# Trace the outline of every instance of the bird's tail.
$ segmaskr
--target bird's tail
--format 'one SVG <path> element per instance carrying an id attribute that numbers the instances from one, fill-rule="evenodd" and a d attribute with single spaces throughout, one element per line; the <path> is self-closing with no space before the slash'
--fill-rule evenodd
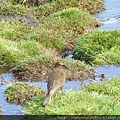
<path id="1" fill-rule="evenodd" d="M 50 102 L 51 96 L 49 94 L 45 99 L 43 103 L 44 106 L 48 105 Z"/>
<path id="2" fill-rule="evenodd" d="M 53 96 L 53 95 L 55 91 L 56 90 L 50 90 L 50 91 L 47 95 L 43 103 L 43 106 L 45 106 L 49 104 L 52 96 Z"/>
<path id="3" fill-rule="evenodd" d="M 55 92 L 61 85 L 60 85 L 56 87 L 52 90 L 50 90 L 49 94 L 48 94 L 43 103 L 43 106 L 45 106 L 49 104 L 51 99 L 51 98 Z"/>

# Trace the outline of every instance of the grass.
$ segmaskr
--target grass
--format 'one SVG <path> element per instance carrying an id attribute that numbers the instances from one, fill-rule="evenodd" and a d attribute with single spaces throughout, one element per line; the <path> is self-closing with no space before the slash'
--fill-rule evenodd
<path id="1" fill-rule="evenodd" d="M 35 6 L 39 6 L 53 1 L 55 0 L 36 0 L 30 1 L 32 0 L 10 0 L 11 3 L 16 5 L 17 4 L 21 4 L 26 6 L 30 6 L 34 7 Z"/>
<path id="2" fill-rule="evenodd" d="M 0 24 L 0 35 L 3 39 L 4 38 L 11 40 L 18 41 L 25 38 L 25 36 L 28 36 L 26 35 L 32 31 L 32 29 L 25 23 L 21 23 L 21 22 L 17 20 L 12 20 L 14 21 L 4 22 L 6 21 L 1 21 Z"/>
<path id="3" fill-rule="evenodd" d="M 87 89 L 84 89 L 80 91 L 69 91 L 62 93 L 56 93 L 52 99 L 50 105 L 49 105 L 45 107 L 42 106 L 42 103 L 44 99 L 44 97 L 38 97 L 36 98 L 32 101 L 27 103 L 24 107 L 24 113 L 28 115 L 28 114 L 35 115 L 119 115 L 120 113 L 120 103 L 119 98 L 120 100 L 119 93 L 119 88 L 117 84 L 120 80 L 119 76 L 118 78 L 115 78 L 111 79 L 104 83 L 99 83 L 101 87 L 102 91 L 100 93 L 98 90 L 98 83 L 94 84 L 90 84 Z M 114 88 L 114 94 L 112 93 L 111 95 L 111 92 Z M 112 86 L 112 90 L 108 89 Z M 107 83 L 109 84 L 109 87 L 106 86 L 108 86 Z M 108 91 L 106 95 L 106 90 Z"/>
<path id="4" fill-rule="evenodd" d="M 11 0 L 9 1 L 7 0 L 0 5 L 1 17 L 13 15 L 12 18 L 16 17 L 17 18 L 21 17 L 19 16 L 29 15 L 24 18 L 30 21 L 29 14 L 41 21 L 34 26 L 30 26 L 24 22 L 17 20 L 0 21 L 0 65 L 9 65 L 16 66 L 11 70 L 16 76 L 17 78 L 22 79 L 30 78 L 33 79 L 47 78 L 50 71 L 54 64 L 59 61 L 62 62 L 71 69 L 66 71 L 67 77 L 69 79 L 81 79 L 81 77 L 85 78 L 89 77 L 91 66 L 85 63 L 96 64 L 120 64 L 120 36 L 119 38 L 120 30 L 108 31 L 101 31 L 96 29 L 93 31 L 89 32 L 91 30 L 98 26 L 99 26 L 99 22 L 90 14 L 95 14 L 104 9 L 103 0 L 57 0 L 47 1 L 47 3 L 38 7 L 33 3 L 28 5 L 18 4 L 20 2 L 24 0 Z M 21 104 L 27 100 L 31 100 L 31 102 L 27 102 L 24 108 L 24 113 L 31 115 L 85 115 L 120 115 L 119 88 L 119 84 L 120 78 L 113 78 L 103 83 L 99 83 L 91 84 L 85 89 L 81 91 L 68 91 L 63 94 L 61 93 L 56 93 L 51 100 L 51 104 L 45 107 L 42 106 L 42 103 L 46 96 L 41 96 L 31 99 L 39 90 L 33 87 L 22 84 L 6 88 L 6 92 L 8 101 L 10 101 Z M 77 59 L 79 59 L 83 61 L 75 60 L 71 60 L 60 58 L 57 51 L 62 52 L 65 50 L 72 50 L 74 47 L 74 42 L 75 44 L 74 54 Z M 25 4 L 27 4 L 27 0 L 25 0 Z M 35 22 L 33 19 L 31 21 Z M 30 93 L 27 92 L 32 92 L 32 94 Z M 86 34 L 83 33 L 87 32 Z"/>
<path id="5" fill-rule="evenodd" d="M 10 65 L 15 66 L 19 64 L 19 66 L 23 67 L 23 63 L 28 64 L 30 63 L 30 59 L 34 59 L 36 61 L 41 54 L 45 55 L 44 54 L 42 50 L 46 48 L 46 50 L 50 48 L 55 50 L 61 52 L 65 50 L 69 50 L 73 48 L 74 46 L 74 42 L 77 37 L 90 29 L 95 27 L 98 26 L 99 22 L 92 16 L 88 13 L 84 12 L 78 8 L 81 6 L 86 4 L 86 2 L 81 3 L 79 7 L 79 2 L 76 2 L 76 0 L 72 1 L 67 1 L 59 0 L 57 1 L 47 1 L 46 5 L 49 4 L 48 6 L 54 4 L 56 4 L 56 8 L 59 2 L 61 6 L 64 2 L 65 7 L 67 5 L 69 6 L 62 10 L 52 12 L 49 16 L 41 20 L 37 25 L 32 27 L 27 24 L 26 22 L 22 22 L 19 20 L 13 20 L 3 21 L 5 20 L 0 21 L 0 42 L 1 40 L 0 47 L 0 55 L 2 56 L 0 59 L 0 65 Z M 15 15 L 17 19 L 17 14 L 20 18 L 20 16 L 24 16 L 24 14 L 29 14 L 33 15 L 33 13 L 37 14 L 36 13 L 35 9 L 39 9 L 39 7 L 34 7 L 32 6 L 30 7 L 15 3 L 16 4 L 13 3 L 18 1 L 10 0 L 12 1 L 5 1 L 0 5 L 1 15 Z M 102 4 L 104 2 L 96 0 L 97 1 L 93 4 L 101 3 L 101 4 L 98 5 L 102 6 L 99 8 L 102 8 L 103 4 Z M 88 6 L 92 6 L 94 5 L 89 1 L 91 4 Z M 45 5 L 40 6 L 41 7 Z"/>
<path id="6" fill-rule="evenodd" d="M 7 15 L 11 14 L 18 15 L 28 14 L 30 13 L 36 16 L 37 18 L 42 19 L 50 15 L 51 14 L 61 11 L 65 9 L 74 8 L 72 7 L 78 8 L 82 10 L 91 14 L 94 14 L 104 9 L 105 8 L 104 5 L 104 1 L 102 0 L 86 0 L 88 1 L 80 0 L 56 0 L 58 1 L 54 0 L 45 0 L 45 3 L 44 0 L 38 0 L 38 2 L 29 0 L 6 0 L 0 3 L 3 3 L 1 4 L 0 5 L 0 10 L 2 15 Z M 43 5 L 40 5 L 41 4 Z"/>
<path id="7" fill-rule="evenodd" d="M 75 68 L 79 73 L 82 69 L 82 74 L 83 72 L 87 72 L 90 70 L 90 66 L 85 64 L 84 62 L 74 61 L 63 59 L 61 59 L 57 54 L 57 57 L 55 56 L 57 52 L 62 50 L 68 47 L 72 47 L 69 45 L 70 41 L 73 46 L 73 42 L 78 31 L 84 31 L 83 28 L 89 26 L 89 24 L 93 23 L 97 23 L 97 21 L 90 15 L 82 11 L 75 8 L 71 8 L 61 12 L 56 13 L 43 20 L 44 23 L 39 23 L 39 25 L 32 28 L 30 27 L 25 23 L 20 23 L 20 21 L 8 21 L 10 22 L 1 21 L 0 24 L 0 54 L 1 55 L 0 62 L 1 65 L 14 66 L 15 66 L 15 68 L 13 72 L 18 75 L 20 74 L 20 76 L 23 75 L 22 77 L 26 77 L 24 75 L 30 76 L 27 74 L 30 73 L 25 71 L 31 71 L 31 77 L 33 74 L 34 69 L 38 69 L 36 74 L 37 74 L 39 78 L 42 77 L 42 74 L 45 73 L 45 78 L 47 73 L 48 76 L 48 72 L 47 68 L 50 69 L 53 67 L 54 63 L 58 61 L 62 61 L 67 64 L 71 64 L 70 68 L 73 70 L 70 73 L 68 78 L 72 79 L 71 78 L 72 75 L 70 75 L 76 71 Z M 86 22 L 82 22 L 78 21 L 79 16 L 82 19 L 86 19 Z M 48 50 L 50 49 L 50 48 L 54 50 L 55 49 L 56 50 L 57 49 L 56 53 Z M 73 28 L 77 29 L 78 30 L 73 30 Z M 71 20 L 74 18 L 76 20 Z M 68 44 L 68 39 L 70 39 Z M 50 54 L 45 54 L 48 52 Z"/>
<path id="8" fill-rule="evenodd" d="M 70 68 L 65 70 L 67 77 L 67 79 L 73 80 L 74 79 L 87 79 L 90 74 L 91 76 L 91 66 L 87 65 L 83 62 L 76 60 L 74 60 L 64 59 L 54 55 L 47 55 L 50 53 L 44 54 L 45 55 L 40 54 L 42 55 L 35 57 L 23 60 L 19 62 L 18 63 L 12 70 L 12 71 L 17 78 L 22 79 L 26 79 L 26 77 L 32 79 L 41 79 L 48 78 L 49 74 L 51 71 L 53 67 L 56 62 L 61 62 L 65 64 L 65 65 L 69 67 Z M 94 74 L 93 72 L 92 74 Z"/>
<path id="9" fill-rule="evenodd" d="M 0 22 L 0 35 L 4 38 L 16 41 L 23 39 L 28 40 L 36 40 L 42 43 L 45 47 L 54 48 L 60 50 L 60 51 L 68 48 L 69 49 L 74 46 L 74 41 L 78 36 L 82 34 L 89 29 L 93 28 L 99 25 L 99 22 L 92 16 L 87 13 L 80 10 L 76 8 L 71 8 L 52 14 L 47 18 L 41 21 L 40 22 L 37 26 L 31 28 L 30 26 L 25 23 L 21 23 L 21 22 L 17 20 L 6 22 L 4 21 Z"/>
<path id="10" fill-rule="evenodd" d="M 96 23 L 98 22 L 90 15 L 86 13 L 75 8 L 71 8 L 62 12 L 56 13 L 50 16 L 43 21 L 44 23 L 45 24 L 41 23 L 37 26 L 32 28 L 30 27 L 25 23 L 21 23 L 18 21 L 11 21 L 7 22 L 1 21 L 0 24 L 0 36 L 1 34 L 0 43 L 0 55 L 2 56 L 0 59 L 0 64 L 3 65 L 11 66 L 15 66 L 14 73 L 18 75 L 20 74 L 20 76 L 23 75 L 23 70 L 26 76 L 26 71 L 32 71 L 31 73 L 33 73 L 34 69 L 38 69 L 36 74 L 37 74 L 39 78 L 43 75 L 40 74 L 46 73 L 45 78 L 47 73 L 48 76 L 48 72 L 47 68 L 51 69 L 52 68 L 54 63 L 58 61 L 64 61 L 64 63 L 71 64 L 70 68 L 73 70 L 70 73 L 68 78 L 72 79 L 71 78 L 72 75 L 70 75 L 76 71 L 74 66 L 78 66 L 76 67 L 79 72 L 82 70 L 82 73 L 87 71 L 88 72 L 90 67 L 88 64 L 88 66 L 83 62 L 73 61 L 59 58 L 54 55 L 57 53 L 53 52 L 53 53 L 49 51 L 50 48 L 61 51 L 62 50 L 68 47 L 72 48 L 71 47 L 69 43 L 71 42 L 71 45 L 73 45 L 73 42 L 78 31 L 84 31 L 83 28 L 89 26 L 89 24 L 94 23 L 94 22 L 89 20 L 95 20 L 95 24 Z M 86 22 L 82 22 L 78 21 L 79 16 L 82 19 L 86 19 Z M 78 30 L 73 30 L 73 28 L 77 29 Z M 74 18 L 76 20 L 71 20 Z M 68 44 L 68 39 L 70 39 Z M 48 52 L 50 54 L 45 54 Z M 34 76 L 35 75 L 31 74 L 32 77 L 32 75 Z M 78 68 L 79 65 L 80 68 Z M 72 22 L 69 21 L 74 21 Z"/>
<path id="11" fill-rule="evenodd" d="M 104 4 L 103 0 L 86 0 L 88 1 L 84 0 L 56 0 L 58 1 L 54 1 L 41 6 L 40 7 L 36 9 L 35 15 L 40 19 L 44 19 L 43 18 L 48 16 L 54 13 L 65 10 L 66 9 L 72 8 L 74 7 L 82 10 L 88 13 L 93 14 L 94 14 L 104 9 Z"/>
<path id="12" fill-rule="evenodd" d="M 40 41 L 46 47 L 53 48 L 57 48 L 59 50 L 63 50 L 68 48 L 70 49 L 72 44 L 72 46 L 73 46 L 75 38 L 82 34 L 91 27 L 93 27 L 93 28 L 98 25 L 99 25 L 99 22 L 92 16 L 87 13 L 80 10 L 76 8 L 70 8 L 65 10 L 52 14 L 48 17 L 39 23 L 42 23 L 38 25 L 33 32 L 32 36 L 27 35 L 29 36 L 30 39 L 31 37 L 36 38 L 33 36 L 36 36 L 37 41 Z M 35 32 L 36 29 L 36 34 L 34 34 Z"/>
<path id="13" fill-rule="evenodd" d="M 11 1 L 7 2 L 4 2 L 4 4 L 0 4 L 0 7 L 1 15 L 4 15 L 15 14 L 19 15 L 30 12 L 30 9 L 29 8 L 22 5 L 17 5 L 19 4 L 15 5 L 13 5 L 9 2 Z"/>
<path id="14" fill-rule="evenodd" d="M 44 96 L 45 95 L 45 91 L 40 88 L 41 87 L 37 87 L 30 85 L 26 84 L 28 83 L 24 83 L 20 82 L 22 83 L 16 83 L 11 86 L 7 87 L 6 91 L 5 89 L 6 100 L 9 102 L 19 104 L 23 104 L 27 101 L 30 101 L 33 97 L 37 96 L 41 95 L 39 96 Z"/>
<path id="15" fill-rule="evenodd" d="M 0 38 L 0 57 L 1 55 L 0 60 L 0 64 L 9 65 L 17 65 L 18 62 L 28 58 L 31 57 L 31 58 L 36 56 L 40 55 L 42 50 L 40 44 L 34 41 L 27 41 L 23 40 L 16 42 L 7 40 L 7 39 Z"/>
<path id="16" fill-rule="evenodd" d="M 104 81 L 106 82 L 102 82 L 98 83 L 100 82 L 95 83 L 91 83 L 86 89 L 85 87 L 85 91 L 90 92 L 94 92 L 92 91 L 99 93 L 100 94 L 104 94 L 110 96 L 118 96 L 120 93 L 119 94 L 120 82 L 120 78 L 118 77 L 116 77 L 111 79 Z"/>
<path id="17" fill-rule="evenodd" d="M 64 51 L 65 49 L 69 49 L 73 48 L 74 42 L 77 37 L 78 36 L 85 32 L 89 27 L 92 27 L 98 25 L 98 21 L 92 16 L 87 13 L 80 10 L 76 8 L 71 8 L 50 15 L 50 16 L 43 20 L 36 26 L 32 27 L 32 28 L 25 23 L 21 23 L 21 22 L 17 20 L 7 22 L 3 21 L 0 22 L 0 26 L 1 46 L 0 50 L 1 49 L 0 55 L 2 56 L 0 60 L 0 64 L 6 64 L 10 65 L 11 64 L 16 65 L 21 62 L 22 63 L 28 60 L 28 64 L 30 59 L 34 59 L 41 54 L 44 54 L 41 49 L 46 49 L 50 48 L 55 49 L 58 51 Z"/>
<path id="18" fill-rule="evenodd" d="M 74 55 L 76 59 L 78 59 L 88 62 L 86 63 L 95 64 L 120 64 L 120 36 L 119 38 L 120 31 L 118 30 L 105 31 L 99 30 L 94 30 L 94 31 L 87 33 L 77 39 L 76 44 L 74 50 Z"/>

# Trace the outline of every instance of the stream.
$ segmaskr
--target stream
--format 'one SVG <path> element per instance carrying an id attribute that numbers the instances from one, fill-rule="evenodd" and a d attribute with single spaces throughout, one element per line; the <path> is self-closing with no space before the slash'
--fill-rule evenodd
<path id="1" fill-rule="evenodd" d="M 105 6 L 106 6 L 106 10 L 101 12 L 100 13 L 95 15 L 95 17 L 101 21 L 102 22 L 102 26 L 101 24 L 100 29 L 105 30 L 109 30 L 120 29 L 120 1 L 118 0 L 104 0 Z"/>
<path id="2" fill-rule="evenodd" d="M 5 89 L 13 83 L 18 81 L 13 75 L 11 72 L 7 72 L 8 70 L 9 69 L 4 67 L 0 67 L 0 109 L 4 110 L 3 115 L 22 115 L 22 106 L 14 104 L 11 104 L 9 103 L 5 100 L 6 98 L 4 93 Z M 105 0 L 106 10 L 101 12 L 100 13 L 95 15 L 96 18 L 100 20 L 102 24 L 101 23 L 100 29 L 105 30 L 107 30 L 120 29 L 120 1 L 118 0 Z M 100 82 L 104 81 L 109 78 L 111 78 L 116 76 L 120 76 L 120 66 L 108 65 L 104 65 L 106 66 L 100 66 L 94 67 L 94 68 L 97 73 L 97 75 L 95 79 L 94 80 L 90 78 L 82 82 L 86 86 L 92 82 Z M 82 88 L 80 80 L 72 81 L 67 80 L 66 82 L 63 91 L 72 89 L 73 90 L 77 90 Z M 47 90 L 47 84 L 44 80 L 42 81 L 37 82 L 33 82 L 29 81 L 25 83 L 27 83 L 31 85 L 38 86 L 39 86 L 45 90 Z M 66 52 L 66 58 L 70 59 L 74 59 L 73 58 L 72 52 Z M 104 75 L 105 78 L 103 79 L 101 79 L 101 75 Z"/>

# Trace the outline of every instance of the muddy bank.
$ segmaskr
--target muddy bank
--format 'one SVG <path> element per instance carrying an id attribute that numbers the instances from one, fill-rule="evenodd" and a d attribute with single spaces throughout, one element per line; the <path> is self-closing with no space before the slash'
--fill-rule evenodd
<path id="1" fill-rule="evenodd" d="M 53 62 L 52 59 L 46 63 L 43 64 L 43 61 L 41 64 L 40 60 L 38 63 L 34 63 L 24 66 L 24 68 L 20 69 L 16 67 L 16 68 L 11 69 L 11 70 L 16 78 L 20 80 L 24 80 L 39 81 L 43 79 L 47 79 L 49 75 L 52 70 L 54 65 L 57 61 L 62 62 L 70 69 L 64 69 L 65 73 L 66 73 L 67 79 L 71 80 L 75 80 L 79 79 L 84 80 L 90 77 L 92 78 L 93 77 L 96 75 L 95 71 L 88 65 L 87 65 L 83 62 L 78 61 L 76 60 L 72 61 L 68 59 L 67 61 L 67 59 L 65 60 L 61 58 L 62 59 L 56 60 L 53 58 Z"/>
<path id="2" fill-rule="evenodd" d="M 21 23 L 25 23 L 31 26 L 31 27 L 37 25 L 37 24 L 39 21 L 36 17 L 31 14 L 18 15 L 16 14 L 11 14 L 7 15 L 0 15 L 0 21 L 5 20 L 3 21 L 8 22 L 13 20 L 17 20 L 21 22 Z"/>

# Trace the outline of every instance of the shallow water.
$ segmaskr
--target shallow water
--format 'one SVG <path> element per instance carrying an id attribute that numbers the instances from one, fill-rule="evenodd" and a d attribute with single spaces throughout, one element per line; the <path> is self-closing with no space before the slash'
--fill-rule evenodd
<path id="1" fill-rule="evenodd" d="M 5 68 L 0 67 L 0 108 L 2 108 L 4 112 L 3 113 L 3 114 L 8 115 L 15 115 L 20 114 L 18 115 L 23 114 L 19 111 L 22 109 L 22 106 L 14 104 L 12 104 L 8 103 L 5 99 L 6 99 L 4 92 L 7 87 L 11 85 L 13 85 L 11 84 L 15 82 L 13 81 L 17 79 L 13 76 L 13 74 L 9 72 L 6 72 L 7 68 L 3 67 Z"/>
<path id="2" fill-rule="evenodd" d="M 105 79 L 114 77 L 119 76 L 120 76 L 120 66 L 116 66 L 112 65 L 108 66 L 110 65 L 106 65 L 104 66 L 100 66 L 99 68 L 99 66 L 95 68 L 96 72 L 100 74 L 104 74 L 105 78 Z"/>
<path id="3" fill-rule="evenodd" d="M 100 13 L 95 15 L 95 17 L 101 21 L 102 22 L 102 26 L 101 24 L 100 29 L 107 30 L 120 29 L 120 0 L 104 0 L 105 2 L 106 10 L 101 12 Z"/>
<path id="4" fill-rule="evenodd" d="M 109 65 L 111 66 L 105 65 L 107 66 L 100 66 L 93 68 L 96 70 L 97 74 L 96 78 L 94 80 L 92 79 L 88 79 L 84 81 L 83 80 L 82 84 L 80 80 L 73 81 L 69 81 L 67 80 L 64 87 L 63 91 L 70 90 L 70 89 L 73 90 L 80 90 L 82 88 L 81 84 L 86 86 L 92 82 L 99 82 L 104 81 L 109 78 L 117 76 L 120 76 L 120 66 Z M 0 76 L 0 83 L 3 83 L 1 84 L 0 85 L 0 106 L 4 111 L 4 113 L 2 114 L 9 115 L 17 115 L 24 114 L 20 111 L 22 110 L 22 106 L 14 104 L 9 104 L 11 103 L 6 102 L 4 92 L 6 88 L 16 81 L 17 81 L 13 75 L 12 73 L 7 73 L 9 72 L 5 73 L 1 75 Z M 43 81 L 35 82 L 25 82 L 31 85 L 38 86 L 39 86 L 45 90 L 47 90 L 47 81 L 46 83 L 44 79 Z M 101 80 L 100 74 L 104 74 L 105 78 Z M 4 81 L 1 80 L 5 79 L 4 80 Z M 1 69 L 0 71 L 2 71 Z"/>
<path id="5" fill-rule="evenodd" d="M 106 10 L 99 13 L 100 14 L 95 15 L 95 17 L 99 19 L 102 22 L 102 26 L 101 24 L 100 29 L 107 29 L 105 30 L 114 29 L 120 29 L 120 0 L 105 0 Z M 0 109 L 1 107 L 4 111 L 4 113 L 2 114 L 9 115 L 17 115 L 24 114 L 20 111 L 22 110 L 22 106 L 14 104 L 11 104 L 5 101 L 6 98 L 4 94 L 5 89 L 10 85 L 16 81 L 18 80 L 13 76 L 13 74 L 9 72 L 8 73 L 6 67 L 2 68 L 0 68 Z M 116 76 L 120 76 L 120 66 L 109 65 L 111 66 L 105 65 L 107 66 L 100 66 L 93 68 L 96 70 L 97 74 L 96 78 L 94 80 L 92 79 L 88 79 L 82 82 L 80 80 L 74 81 L 69 81 L 67 80 L 64 87 L 64 91 L 72 89 L 73 90 L 77 90 L 82 88 L 81 85 L 81 84 L 84 84 L 86 86 L 92 82 L 99 82 L 104 81 L 109 78 L 115 77 Z M 32 82 L 28 81 L 30 82 L 25 82 L 35 86 L 39 86 L 45 90 L 47 90 L 47 83 L 44 81 L 36 82 Z M 73 57 L 72 52 L 66 52 L 65 55 L 62 56 L 69 59 L 73 59 Z M 101 75 L 104 75 L 104 78 L 101 78 Z"/>
<path id="6" fill-rule="evenodd" d="M 0 106 L 3 110 L 4 111 L 3 114 L 8 115 L 18 115 L 23 114 L 19 111 L 22 109 L 22 106 L 14 104 L 12 104 L 8 103 L 5 99 L 7 98 L 4 96 L 4 92 L 6 88 L 10 85 L 12 84 L 8 84 L 0 86 Z"/>

